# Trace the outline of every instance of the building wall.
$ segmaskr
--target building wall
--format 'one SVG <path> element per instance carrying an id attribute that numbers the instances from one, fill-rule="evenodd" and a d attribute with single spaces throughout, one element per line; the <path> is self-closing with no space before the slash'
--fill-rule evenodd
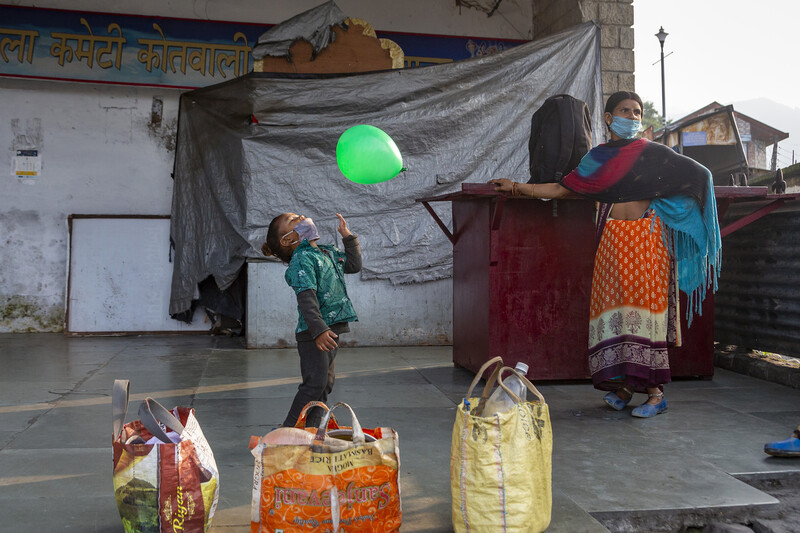
<path id="1" fill-rule="evenodd" d="M 604 99 L 618 90 L 635 90 L 634 63 L 634 33 L 633 29 L 634 15 L 633 0 L 534 0 L 533 29 L 536 39 L 559 32 L 576 24 L 593 20 L 601 26 L 601 46 L 602 80 Z"/>
<path id="2" fill-rule="evenodd" d="M 393 0 L 336 0 L 336 4 L 346 15 L 368 21 L 378 30 L 418 33 L 518 39 L 532 39 L 532 0 L 504 0 L 495 15 L 489 18 L 479 10 L 456 6 L 454 0 L 404 0 L 400 2 Z M 321 4 L 326 0 L 203 0 L 181 1 L 143 0 L 120 0 L 113 3 L 101 0 L 40 0 L 19 0 L 7 2 L 16 5 L 46 8 L 109 12 L 124 14 L 159 16 L 206 20 L 250 22 L 254 23 L 275 24 Z"/>
<path id="3" fill-rule="evenodd" d="M 767 144 L 766 142 L 760 139 L 755 139 L 748 143 L 747 142 L 748 150 L 747 154 L 749 166 L 760 169 L 771 169 L 771 161 L 768 161 L 766 156 Z"/>
<path id="4" fill-rule="evenodd" d="M 177 91 L 129 87 L 111 87 L 83 84 L 29 81 L 3 78 L 0 82 L 4 103 L 0 108 L 0 145 L 7 148 L 0 151 L 0 168 L 5 169 L 0 180 L 0 314 L 0 331 L 61 331 L 64 319 L 68 246 L 67 216 L 71 214 L 170 214 L 171 178 L 177 110 Z M 42 158 L 42 176 L 21 180 L 9 175 L 16 149 L 37 148 Z M 164 105 L 162 124 L 156 127 L 150 125 L 153 97 L 162 98 Z"/>
<path id="5" fill-rule="evenodd" d="M 447 279 L 419 284 L 394 285 L 382 280 L 362 280 L 356 275 L 348 275 L 347 280 L 347 291 L 354 304 L 359 321 L 351 324 L 349 333 L 343 334 L 340 343 L 344 345 L 377 346 L 396 345 L 429 345 L 452 344 L 452 313 L 453 293 L 451 280 Z M 247 323 L 247 348 L 284 347 L 295 343 L 295 329 L 297 324 L 296 299 L 292 290 L 284 281 L 285 266 L 277 262 L 248 262 Z"/>
<path id="6" fill-rule="evenodd" d="M 169 215 L 170 211 L 175 134 L 179 90 L 0 78 L 3 101 L 0 113 L 0 168 L 4 168 L 0 185 L 0 332 L 37 331 L 61 331 L 64 323 L 68 252 L 67 216 L 73 214 Z M 503 38 L 532 39 L 532 6 L 530 0 L 506 0 L 492 18 L 474 9 L 458 8 L 452 0 L 410 0 L 400 3 L 389 0 L 337 0 L 337 4 L 348 15 L 367 20 L 380 30 Z M 112 4 L 98 0 L 73 0 L 68 9 L 198 19 L 277 23 L 319 4 L 323 0 L 264 0 L 169 2 L 151 0 L 125 1 Z M 9 175 L 16 149 L 39 148 L 43 163 L 42 176 L 22 181 Z M 160 127 L 149 124 L 154 96 L 163 100 L 163 118 Z M 21 1 L 14 4 L 47 8 L 65 9 L 63 0 Z M 449 293 L 438 284 L 432 290 L 447 300 Z"/>
<path id="7" fill-rule="evenodd" d="M 740 135 L 745 139 L 749 138 L 749 141 L 743 141 L 743 143 L 749 168 L 764 169 L 771 168 L 767 161 L 766 152 L 767 144 L 765 140 L 761 138 L 757 138 L 753 137 L 752 132 L 751 123 L 736 115 L 736 125 Z"/>

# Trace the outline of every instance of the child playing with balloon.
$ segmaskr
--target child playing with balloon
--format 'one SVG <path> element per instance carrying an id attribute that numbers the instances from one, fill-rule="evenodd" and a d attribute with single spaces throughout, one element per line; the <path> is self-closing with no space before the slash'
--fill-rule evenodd
<path id="1" fill-rule="evenodd" d="M 296 335 L 300 360 L 302 380 L 283 426 L 288 427 L 294 426 L 304 406 L 311 401 L 326 401 L 334 383 L 334 361 L 337 351 L 339 334 L 349 331 L 349 322 L 358 320 L 355 311 L 347 294 L 344 278 L 344 273 L 358 273 L 361 268 L 361 254 L 357 236 L 351 233 L 344 218 L 340 214 L 336 214 L 339 221 L 337 230 L 342 237 L 345 249 L 344 253 L 332 245 L 318 244 L 319 234 L 311 218 L 291 213 L 284 213 L 271 220 L 262 252 L 268 256 L 274 256 L 288 264 L 285 279 L 296 295 L 299 313 Z M 308 411 L 306 426 L 318 426 L 323 414 L 322 408 L 316 407 Z"/>

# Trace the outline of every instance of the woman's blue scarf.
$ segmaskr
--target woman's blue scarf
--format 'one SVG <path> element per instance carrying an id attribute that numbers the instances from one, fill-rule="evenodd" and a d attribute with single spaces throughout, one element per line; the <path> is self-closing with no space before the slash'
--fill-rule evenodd
<path id="1" fill-rule="evenodd" d="M 702 315 L 702 305 L 708 286 L 716 293 L 721 263 L 721 253 L 722 243 L 717 215 L 716 202 L 711 172 L 704 168 L 707 175 L 708 183 L 702 209 L 696 200 L 688 196 L 673 196 L 652 199 L 650 205 L 667 229 L 665 233 L 666 243 L 676 262 L 679 286 L 689 297 L 687 317 L 690 326 L 694 313 Z"/>

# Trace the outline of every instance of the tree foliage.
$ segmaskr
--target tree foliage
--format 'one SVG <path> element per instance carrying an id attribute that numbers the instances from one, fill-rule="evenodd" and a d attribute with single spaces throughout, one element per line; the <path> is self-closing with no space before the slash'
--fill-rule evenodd
<path id="1" fill-rule="evenodd" d="M 649 101 L 643 101 L 644 105 L 642 117 L 642 125 L 645 129 L 652 125 L 655 131 L 661 128 L 663 124 L 663 120 L 660 113 L 656 110 L 654 102 Z"/>

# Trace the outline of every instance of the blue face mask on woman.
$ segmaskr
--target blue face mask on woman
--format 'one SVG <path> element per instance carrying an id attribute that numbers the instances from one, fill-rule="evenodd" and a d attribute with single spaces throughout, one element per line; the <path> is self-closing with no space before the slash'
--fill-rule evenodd
<path id="1" fill-rule="evenodd" d="M 624 139 L 632 139 L 639 131 L 641 127 L 641 121 L 618 116 L 614 116 L 610 128 L 615 134 Z"/>

